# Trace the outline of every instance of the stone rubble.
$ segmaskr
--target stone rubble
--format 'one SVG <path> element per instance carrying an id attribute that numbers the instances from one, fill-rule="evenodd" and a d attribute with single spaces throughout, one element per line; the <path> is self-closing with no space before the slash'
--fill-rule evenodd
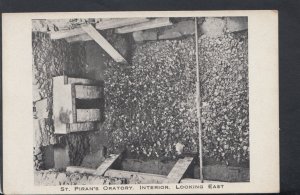
<path id="1" fill-rule="evenodd" d="M 112 178 L 101 176 L 92 175 L 77 173 L 61 172 L 54 170 L 46 170 L 42 171 L 35 171 L 34 176 L 35 185 L 51 186 L 60 185 L 115 185 L 126 184 L 127 180 L 120 178 Z"/>
<path id="2" fill-rule="evenodd" d="M 176 158 L 175 144 L 179 142 L 185 146 L 185 152 L 197 153 L 198 147 L 198 129 L 195 99 L 196 80 L 195 57 L 195 44 L 194 37 L 188 37 L 183 39 L 151 42 L 136 45 L 133 52 L 132 65 L 126 66 L 116 64 L 112 62 L 108 63 L 105 75 L 106 80 L 105 87 L 106 116 L 105 129 L 107 135 L 110 139 L 108 148 L 113 151 L 125 147 L 132 153 L 139 157 L 150 158 Z M 243 31 L 239 33 L 227 33 L 223 32 L 217 36 L 209 36 L 205 34 L 199 38 L 199 49 L 201 76 L 202 113 L 204 149 L 204 157 L 213 159 L 224 164 L 234 164 L 247 163 L 249 159 L 248 82 L 248 45 L 247 32 Z"/>

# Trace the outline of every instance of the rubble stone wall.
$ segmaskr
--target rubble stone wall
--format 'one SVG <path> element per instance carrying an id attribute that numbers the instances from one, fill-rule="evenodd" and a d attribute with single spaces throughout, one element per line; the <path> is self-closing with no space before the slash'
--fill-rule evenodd
<path id="1" fill-rule="evenodd" d="M 148 42 L 136 44 L 133 51 L 132 64 L 127 66 L 109 63 L 105 73 L 106 120 L 105 125 L 106 134 L 109 139 L 109 149 L 113 151 L 125 147 L 132 153 L 139 157 L 164 159 L 169 158 L 176 158 L 175 146 L 179 143 L 184 144 L 184 152 L 197 153 L 198 149 L 198 134 L 197 113 L 195 101 L 196 81 L 195 48 L 195 38 L 191 36 L 183 39 Z M 221 164 L 238 166 L 249 162 L 248 79 L 248 36 L 247 31 L 232 33 L 222 31 L 218 36 L 210 37 L 206 35 L 199 37 L 199 48 L 201 80 L 202 111 L 204 156 L 205 160 L 210 159 Z"/>
<path id="2" fill-rule="evenodd" d="M 83 46 L 78 43 L 72 45 L 63 40 L 51 40 L 48 33 L 34 32 L 32 34 L 33 60 L 33 104 L 37 110 L 35 112 L 33 117 L 34 127 L 34 153 L 33 151 L 35 165 L 35 169 L 39 170 L 44 168 L 44 160 L 43 148 L 49 145 L 60 144 L 66 144 L 70 145 L 69 150 L 71 162 L 77 165 L 81 162 L 84 155 L 89 150 L 88 135 L 79 133 L 77 134 L 63 136 L 54 134 L 54 129 L 52 115 L 52 96 L 53 92 L 52 85 L 52 77 L 59 76 L 65 74 L 70 76 L 83 75 L 85 72 L 85 51 Z M 41 104 L 40 102 L 45 100 L 47 99 L 46 104 Z"/>
<path id="3" fill-rule="evenodd" d="M 213 158 L 226 164 L 233 164 L 248 163 L 249 159 L 249 126 L 248 71 L 248 36 L 247 31 L 236 33 L 231 33 L 225 34 L 219 37 L 212 38 L 204 35 L 199 40 L 199 53 L 201 69 L 201 75 L 200 73 L 201 83 L 202 109 L 202 118 L 204 149 L 204 155 Z"/>

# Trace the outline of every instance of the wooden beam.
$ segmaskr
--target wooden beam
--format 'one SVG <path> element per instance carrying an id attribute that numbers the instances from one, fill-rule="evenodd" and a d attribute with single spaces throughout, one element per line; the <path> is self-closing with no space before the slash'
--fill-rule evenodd
<path id="1" fill-rule="evenodd" d="M 81 28 L 74 28 L 76 29 L 67 30 L 52 32 L 50 34 L 50 38 L 53 39 L 61 39 L 71 37 L 78 35 L 85 34 L 85 31 Z"/>
<path id="2" fill-rule="evenodd" d="M 91 122 L 100 121 L 100 110 L 98 109 L 77 109 L 77 122 Z"/>
<path id="3" fill-rule="evenodd" d="M 185 178 L 181 180 L 180 183 L 201 183 L 203 182 L 199 179 L 187 178 Z M 229 182 L 219 181 L 205 180 L 204 179 L 204 183 L 227 183 Z"/>
<path id="4" fill-rule="evenodd" d="M 102 176 L 117 160 L 121 157 L 122 153 L 118 154 L 112 154 L 103 162 L 102 163 L 97 169 L 94 174 Z"/>
<path id="5" fill-rule="evenodd" d="M 169 18 L 158 18 L 151 20 L 147 22 L 131 25 L 119 28 L 116 29 L 115 32 L 120 34 L 143 30 L 155 28 L 172 25 L 172 22 L 170 22 Z"/>
<path id="6" fill-rule="evenodd" d="M 124 63 L 128 63 L 127 62 L 119 52 L 103 37 L 92 25 L 88 25 L 86 26 L 82 26 L 82 29 L 98 43 L 116 62 Z"/>
<path id="7" fill-rule="evenodd" d="M 162 183 L 179 183 L 182 178 L 191 164 L 194 158 L 192 157 L 186 157 L 183 159 L 179 159 L 174 166 L 168 175 L 166 180 Z"/>
<path id="8" fill-rule="evenodd" d="M 129 183 L 134 183 L 138 182 L 140 184 L 159 184 L 163 183 L 164 179 L 165 181 L 167 177 L 164 175 L 153 174 L 147 173 L 136 172 L 119 170 L 109 169 L 105 172 L 104 176 L 121 178 L 125 178 L 125 179 L 129 180 Z"/>
<path id="9" fill-rule="evenodd" d="M 65 40 L 69 43 L 77 42 L 82 41 L 87 41 L 94 40 L 86 33 L 84 34 L 76 35 L 74 36 L 65 38 Z"/>
<path id="10" fill-rule="evenodd" d="M 101 30 L 109 29 L 114 28 L 121 27 L 123 26 L 135 24 L 149 21 L 149 19 L 145 18 L 113 18 L 115 19 L 104 20 L 96 24 L 96 29 Z"/>

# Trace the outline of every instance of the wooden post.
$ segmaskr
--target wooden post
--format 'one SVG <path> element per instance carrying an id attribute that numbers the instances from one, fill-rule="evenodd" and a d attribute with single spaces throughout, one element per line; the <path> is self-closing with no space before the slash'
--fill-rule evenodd
<path id="1" fill-rule="evenodd" d="M 196 87 L 197 105 L 197 110 L 198 126 L 199 138 L 198 136 L 199 142 L 199 161 L 200 179 L 203 184 L 203 166 L 202 143 L 202 132 L 201 113 L 201 103 L 200 78 L 199 62 L 198 45 L 198 30 L 197 19 L 195 16 L 195 34 L 196 52 L 196 62 L 197 78 Z"/>

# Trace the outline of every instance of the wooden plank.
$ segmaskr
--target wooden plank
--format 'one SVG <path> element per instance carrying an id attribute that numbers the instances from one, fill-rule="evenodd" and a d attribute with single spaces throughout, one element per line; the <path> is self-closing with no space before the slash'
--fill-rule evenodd
<path id="1" fill-rule="evenodd" d="M 120 34 L 143 30 L 155 28 L 172 25 L 172 22 L 170 22 L 169 18 L 158 18 L 151 20 L 147 22 L 131 25 L 119 28 L 116 29 L 115 32 Z"/>
<path id="2" fill-rule="evenodd" d="M 109 169 L 105 172 L 104 176 L 122 178 L 124 178 L 129 180 L 129 183 L 149 184 L 159 184 L 163 183 L 164 180 L 166 180 L 167 176 L 147 173 L 136 172 L 119 170 Z"/>
<path id="3" fill-rule="evenodd" d="M 145 18 L 113 18 L 115 19 L 104 20 L 96 24 L 96 29 L 102 30 L 114 28 L 121 27 L 123 26 L 135 24 L 149 21 L 149 19 Z"/>
<path id="4" fill-rule="evenodd" d="M 50 34 L 50 38 L 53 39 L 61 39 L 70 37 L 78 35 L 85 34 L 85 31 L 81 28 L 74 28 L 76 29 L 67 30 L 52 32 Z"/>
<path id="5" fill-rule="evenodd" d="M 191 164 L 194 158 L 192 157 L 186 157 L 183 159 L 179 159 L 174 166 L 168 175 L 166 180 L 162 183 L 179 183 L 182 178 Z"/>
<path id="6" fill-rule="evenodd" d="M 75 91 L 76 95 L 75 97 L 79 99 L 94 99 L 101 98 L 101 88 L 98 86 L 93 86 L 79 85 L 75 85 Z"/>
<path id="7" fill-rule="evenodd" d="M 74 36 L 65 38 L 65 40 L 69 43 L 77 42 L 82 41 L 87 41 L 94 40 L 86 33 L 84 34 L 76 35 Z"/>
<path id="8" fill-rule="evenodd" d="M 82 29 L 94 39 L 116 62 L 124 63 L 128 63 L 127 62 L 119 52 L 103 37 L 92 25 L 88 25 L 86 26 L 82 26 Z"/>
<path id="9" fill-rule="evenodd" d="M 202 183 L 200 179 L 186 178 L 185 178 L 181 180 L 180 183 Z M 227 183 L 229 182 L 218 181 L 204 180 L 202 181 L 205 183 Z"/>
<path id="10" fill-rule="evenodd" d="M 97 130 L 97 122 L 83 122 L 81 123 L 71 123 L 67 125 L 67 132 L 75 132 L 88 131 L 92 131 Z"/>
<path id="11" fill-rule="evenodd" d="M 97 170 L 95 169 L 93 169 L 79 166 L 68 166 L 66 169 L 67 172 L 76 173 L 91 174 L 95 174 L 93 173 Z"/>
<path id="12" fill-rule="evenodd" d="M 110 154 L 110 156 L 103 162 L 102 163 L 97 169 L 94 174 L 102 176 L 121 156 L 122 153 L 118 154 Z"/>
<path id="13" fill-rule="evenodd" d="M 77 122 L 85 122 L 100 121 L 100 109 L 77 109 Z"/>

